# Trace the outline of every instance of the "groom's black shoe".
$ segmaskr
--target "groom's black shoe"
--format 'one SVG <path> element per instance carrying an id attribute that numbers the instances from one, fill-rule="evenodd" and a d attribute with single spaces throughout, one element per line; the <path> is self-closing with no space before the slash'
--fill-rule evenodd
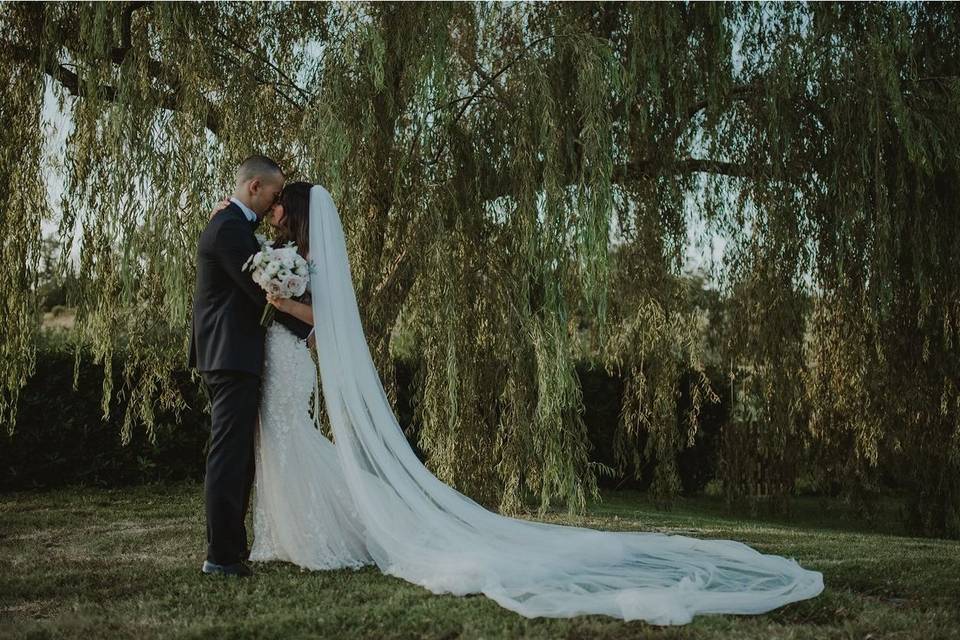
<path id="1" fill-rule="evenodd" d="M 242 577 L 247 577 L 252 576 L 252 570 L 245 564 L 241 562 L 225 565 L 216 564 L 209 561 L 204 561 L 202 568 L 202 573 L 208 575 L 220 575 Z"/>

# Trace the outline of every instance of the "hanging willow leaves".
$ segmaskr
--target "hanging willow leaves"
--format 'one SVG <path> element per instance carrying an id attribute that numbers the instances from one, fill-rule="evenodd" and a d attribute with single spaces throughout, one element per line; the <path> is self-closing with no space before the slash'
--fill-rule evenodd
<path id="1" fill-rule="evenodd" d="M 125 400 L 124 438 L 184 403 L 171 374 L 184 366 L 197 237 L 213 204 L 227 191 L 234 164 L 253 151 L 273 155 L 294 178 L 322 183 L 333 193 L 343 219 L 365 331 L 389 396 L 396 398 L 389 344 L 401 323 L 416 344 L 419 444 L 437 475 L 488 504 L 515 511 L 529 494 L 579 510 L 596 489 L 575 362 L 587 352 L 625 379 L 626 393 L 615 445 L 620 470 L 655 461 L 655 492 L 666 497 L 679 491 L 676 456 L 697 437 L 699 409 L 728 384 L 735 402 L 723 434 L 721 479 L 728 496 L 784 499 L 802 474 L 851 494 L 872 492 L 884 464 L 899 468 L 918 520 L 928 531 L 960 533 L 960 231 L 957 218 L 960 39 L 956 8 L 929 4 L 363 3 L 7 3 L 0 5 L 0 63 L 8 88 L 0 101 L 3 336 L 2 417 L 13 431 L 18 392 L 32 371 L 38 321 L 36 283 L 43 220 L 59 225 L 60 256 L 76 255 L 77 344 L 104 365 L 104 411 L 116 394 Z M 724 311 L 711 317 L 693 303 L 680 277 L 691 232 L 723 235 L 728 246 L 718 277 Z M 44 166 L 45 116 L 53 101 L 69 131 L 54 168 Z M 689 373 L 691 409 L 677 421 L 678 381 Z M 45 182 L 53 170 L 66 185 L 60 202 L 48 203 Z M 707 327 L 721 327 L 719 353 L 708 352 Z M 706 374 L 713 361 L 723 364 L 717 380 Z"/>
<path id="2" fill-rule="evenodd" d="M 38 325 L 37 275 L 40 267 L 41 245 L 40 230 L 41 220 L 49 216 L 46 191 L 40 170 L 43 135 L 41 112 L 43 101 L 43 84 L 39 75 L 27 75 L 18 81 L 14 90 L 4 91 L 0 99 L 0 265 L 0 306 L 3 310 L 0 350 L 3 391 L 0 395 L 0 420 L 13 428 L 19 391 L 33 371 L 35 364 L 35 342 Z M 5 57 L 0 59 L 0 70 L 6 78 L 15 78 L 19 71 L 16 64 Z M 11 29 L 21 32 L 28 26 L 21 22 L 8 25 Z"/>

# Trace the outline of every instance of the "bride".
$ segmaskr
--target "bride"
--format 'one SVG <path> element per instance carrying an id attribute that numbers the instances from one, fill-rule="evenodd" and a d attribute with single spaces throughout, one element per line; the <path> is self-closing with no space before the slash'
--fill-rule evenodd
<path id="1" fill-rule="evenodd" d="M 512 519 L 487 510 L 433 476 L 415 456 L 397 422 L 373 364 L 363 332 L 352 281 L 341 222 L 329 192 L 321 186 L 301 182 L 287 185 L 272 213 L 273 220 L 315 265 L 310 277 L 310 303 L 270 298 L 273 305 L 313 325 L 324 398 L 336 445 L 316 429 L 309 412 L 311 393 L 316 407 L 319 399 L 316 370 L 308 345 L 276 322 L 268 328 L 255 462 L 254 540 L 250 561 L 285 560 L 308 569 L 330 569 L 375 564 L 383 571 L 439 593 L 482 593 L 508 609 L 525 616 L 569 617 L 584 614 L 600 614 L 664 625 L 689 623 L 694 615 L 713 613 L 756 614 L 818 595 L 823 589 L 822 573 L 802 568 L 795 560 L 763 554 L 739 542 L 640 532 L 610 532 Z"/>

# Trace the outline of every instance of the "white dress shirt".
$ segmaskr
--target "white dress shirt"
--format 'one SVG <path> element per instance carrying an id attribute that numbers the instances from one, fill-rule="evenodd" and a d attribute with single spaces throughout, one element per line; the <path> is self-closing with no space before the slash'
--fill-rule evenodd
<path id="1" fill-rule="evenodd" d="M 229 197 L 229 201 L 235 204 L 240 208 L 247 218 L 251 223 L 257 221 L 258 218 L 256 214 L 247 206 L 244 203 L 233 197 Z"/>

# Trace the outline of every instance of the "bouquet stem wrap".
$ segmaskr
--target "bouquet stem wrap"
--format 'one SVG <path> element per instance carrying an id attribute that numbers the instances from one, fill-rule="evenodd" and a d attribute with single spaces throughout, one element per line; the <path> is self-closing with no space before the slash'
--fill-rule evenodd
<path id="1" fill-rule="evenodd" d="M 260 325 L 264 327 L 268 326 L 272 323 L 275 313 L 276 308 L 271 304 L 266 304 L 260 319 Z"/>

